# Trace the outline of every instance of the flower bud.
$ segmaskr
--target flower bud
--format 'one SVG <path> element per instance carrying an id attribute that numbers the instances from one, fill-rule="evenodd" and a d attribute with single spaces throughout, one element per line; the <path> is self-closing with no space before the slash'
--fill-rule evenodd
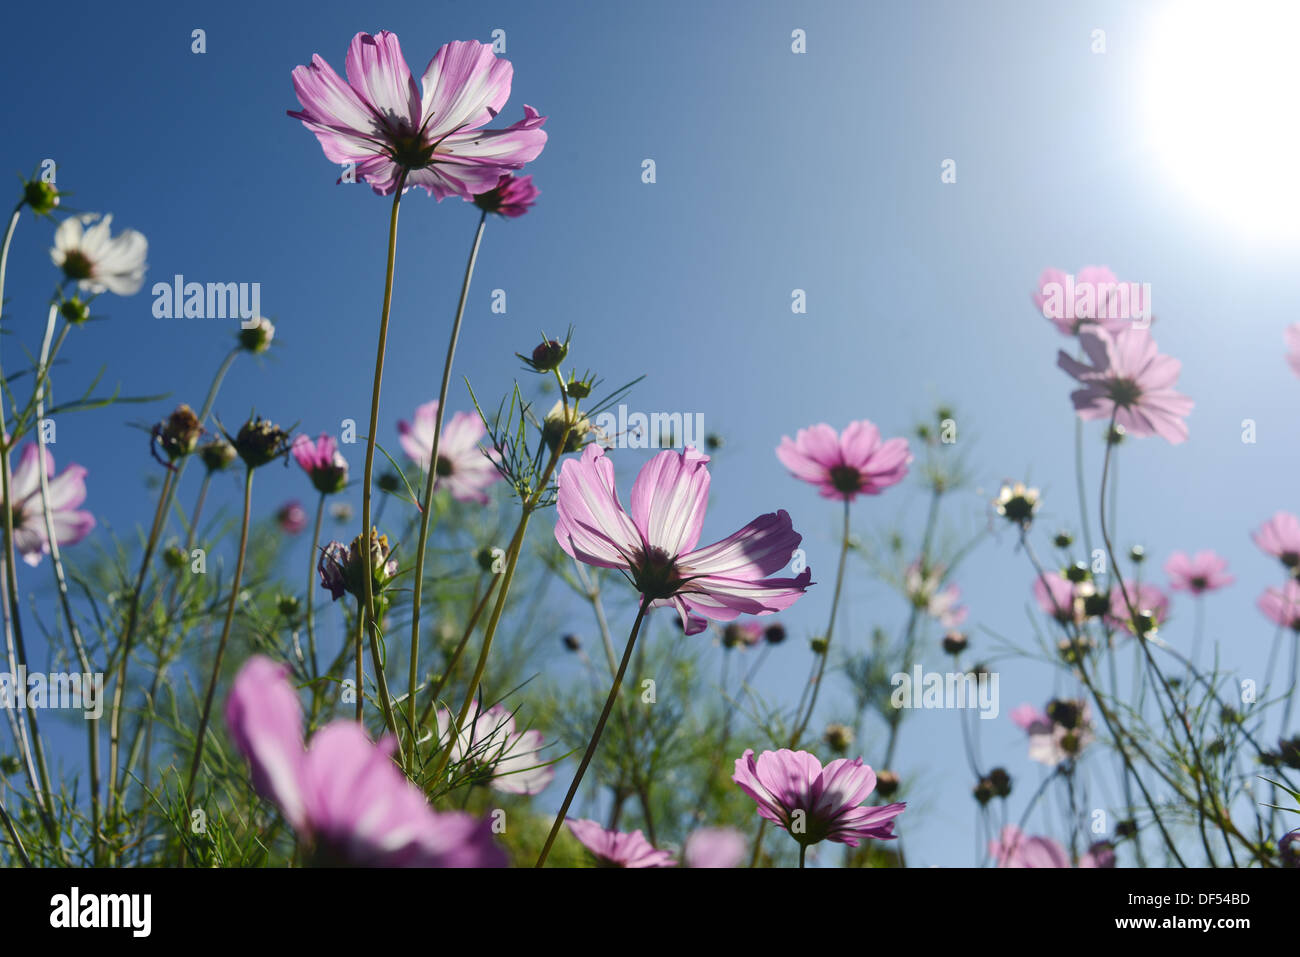
<path id="1" fill-rule="evenodd" d="M 819 655 L 825 655 L 828 649 L 828 641 L 824 638 L 816 637 L 810 640 L 810 646 L 813 653 Z"/>
<path id="2" fill-rule="evenodd" d="M 852 729 L 843 724 L 833 723 L 827 726 L 822 739 L 835 754 L 844 754 L 853 743 L 854 737 Z"/>
<path id="3" fill-rule="evenodd" d="M 1140 545 L 1135 545 L 1130 549 L 1129 556 L 1131 561 L 1136 564 L 1141 564 L 1145 559 L 1145 549 Z"/>
<path id="4" fill-rule="evenodd" d="M 1053 544 L 1059 549 L 1063 550 L 1069 548 L 1073 543 L 1073 538 L 1068 532 L 1058 532 L 1053 539 Z"/>
<path id="5" fill-rule="evenodd" d="M 1001 798 L 1005 798 L 1009 796 L 1012 790 L 1012 784 L 1011 775 L 1003 768 L 999 767 L 991 770 L 986 779 L 992 789 L 994 796 Z"/>
<path id="6" fill-rule="evenodd" d="M 24 183 L 24 197 L 23 202 L 37 215 L 47 215 L 60 204 L 60 196 L 56 188 L 53 184 L 38 180 L 33 180 Z"/>
<path id="7" fill-rule="evenodd" d="M 67 322 L 73 325 L 78 325 L 87 321 L 90 317 L 89 305 L 77 297 L 62 301 L 59 309 L 60 313 Z"/>
<path id="8" fill-rule="evenodd" d="M 877 773 L 877 777 L 876 792 L 883 798 L 887 800 L 897 793 L 901 783 L 899 775 L 895 772 L 891 770 L 883 770 Z"/>
<path id="9" fill-rule="evenodd" d="M 241 428 L 233 443 L 237 453 L 250 469 L 263 466 L 286 454 L 290 446 L 288 433 L 270 421 L 257 417 L 248 421 Z"/>
<path id="10" fill-rule="evenodd" d="M 223 439 L 219 438 L 200 447 L 198 452 L 208 472 L 215 472 L 224 470 L 236 459 L 237 453 L 233 445 Z"/>
<path id="11" fill-rule="evenodd" d="M 299 599 L 293 595 L 281 595 L 277 597 L 277 609 L 279 614 L 287 618 L 292 618 L 298 614 L 299 608 Z"/>
<path id="12" fill-rule="evenodd" d="M 196 415 L 188 405 L 181 404 L 163 421 L 154 426 L 153 435 L 156 444 L 164 453 L 169 461 L 174 461 L 192 453 L 204 431 Z"/>
<path id="13" fill-rule="evenodd" d="M 1291 868 L 1300 868 L 1300 828 L 1287 833 L 1279 842 L 1278 847 L 1279 857 L 1284 867 Z"/>
<path id="14" fill-rule="evenodd" d="M 584 445 L 586 437 L 592 430 L 592 425 L 589 419 L 579 413 L 575 415 L 574 409 L 570 407 L 566 418 L 563 402 L 557 401 L 545 418 L 543 424 L 543 438 L 549 448 L 554 452 L 567 431 L 563 452 L 576 452 Z"/>
<path id="15" fill-rule="evenodd" d="M 769 644 L 774 645 L 782 643 L 786 640 L 787 634 L 784 625 L 779 622 L 774 622 L 766 627 L 763 633 L 764 640 Z"/>
<path id="16" fill-rule="evenodd" d="M 568 345 L 557 340 L 551 339 L 542 342 L 533 349 L 530 359 L 525 358 L 525 362 L 535 371 L 543 373 L 557 369 L 567 356 L 568 350 Z"/>
<path id="17" fill-rule="evenodd" d="M 581 641 L 577 635 L 573 634 L 565 634 L 561 640 L 565 649 L 571 652 L 578 652 L 581 648 Z"/>
<path id="18" fill-rule="evenodd" d="M 186 556 L 183 550 L 179 546 L 171 545 L 166 548 L 163 553 L 164 564 L 169 568 L 175 570 L 182 568 L 186 563 Z"/>
<path id="19" fill-rule="evenodd" d="M 973 795 L 977 802 L 982 806 L 987 805 L 990 800 L 994 797 L 994 792 L 992 784 L 986 776 L 980 780 L 973 790 Z"/>
<path id="20" fill-rule="evenodd" d="M 241 348 L 252 354 L 260 354 L 266 352 L 274 338 L 275 330 L 274 325 L 267 319 L 263 317 L 257 317 L 251 326 L 241 328 L 238 334 L 238 340 Z"/>
<path id="21" fill-rule="evenodd" d="M 951 631 L 944 636 L 942 643 L 943 650 L 947 653 L 954 656 L 958 655 L 968 647 L 968 640 L 966 635 L 958 631 Z"/>

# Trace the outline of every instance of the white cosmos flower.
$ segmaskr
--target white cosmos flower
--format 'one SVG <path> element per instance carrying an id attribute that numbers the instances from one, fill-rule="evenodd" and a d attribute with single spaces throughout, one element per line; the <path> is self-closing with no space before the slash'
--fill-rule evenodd
<path id="1" fill-rule="evenodd" d="M 87 214 L 65 219 L 56 231 L 50 257 L 69 279 L 77 281 L 82 291 L 94 294 L 110 291 L 118 295 L 126 296 L 136 294 L 144 282 L 148 244 L 143 234 L 129 229 L 115 237 L 111 236 L 112 215 Z"/>
<path id="2" fill-rule="evenodd" d="M 512 712 L 499 704 L 481 712 L 477 710 L 469 716 L 452 750 L 452 759 L 472 765 L 477 783 L 487 783 L 495 790 L 511 794 L 530 795 L 539 793 L 549 785 L 556 771 L 540 753 L 544 740 L 540 732 L 532 729 L 518 733 Z M 450 736 L 452 716 L 445 710 L 440 708 L 436 714 L 440 744 L 444 745 Z"/>

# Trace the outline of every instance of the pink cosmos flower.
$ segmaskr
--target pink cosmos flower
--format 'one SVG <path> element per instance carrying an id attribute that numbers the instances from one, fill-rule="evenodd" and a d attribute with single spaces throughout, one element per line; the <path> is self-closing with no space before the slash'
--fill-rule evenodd
<path id="1" fill-rule="evenodd" d="M 1110 610 L 1107 620 L 1113 625 L 1132 635 L 1136 633 L 1124 595 L 1126 590 L 1134 612 L 1146 619 L 1144 633 L 1151 634 L 1164 625 L 1169 613 L 1169 599 L 1162 590 L 1155 585 L 1126 580 L 1124 589 L 1113 587 L 1110 592 Z"/>
<path id="2" fill-rule="evenodd" d="M 994 858 L 996 868 L 1071 868 L 1069 855 L 1060 843 L 1048 837 L 1024 835 L 1016 825 L 1006 825 L 999 838 L 990 842 L 988 851 Z M 1113 868 L 1115 864 L 1115 853 L 1109 842 L 1101 841 L 1091 846 L 1079 861 L 1078 868 Z"/>
<path id="3" fill-rule="evenodd" d="M 732 828 L 699 828 L 688 836 L 683 851 L 683 861 L 689 868 L 734 868 L 740 865 L 743 858 L 747 839 L 741 832 Z"/>
<path id="4" fill-rule="evenodd" d="M 1279 511 L 1252 535 L 1253 541 L 1262 551 L 1279 559 L 1286 568 L 1293 569 L 1300 565 L 1300 520 L 1294 514 Z"/>
<path id="5" fill-rule="evenodd" d="M 351 43 L 346 60 L 347 83 L 317 54 L 310 65 L 295 67 L 292 80 L 303 110 L 288 112 L 316 135 L 327 158 L 336 164 L 356 164 L 356 173 L 380 195 L 392 194 L 403 171 L 407 172 L 405 187 L 421 187 L 439 200 L 453 194 L 468 200 L 495 187 L 505 171 L 518 169 L 541 153 L 547 137 L 541 128 L 546 118 L 525 104 L 525 119 L 501 131 L 480 129 L 499 114 L 510 94 L 513 70 L 511 62 L 494 56 L 491 45 L 472 41 L 455 41 L 439 48 L 423 74 L 421 93 L 404 58 L 396 35 L 385 30 L 374 36 L 359 32 Z"/>
<path id="6" fill-rule="evenodd" d="M 1042 314 L 1051 321 L 1063 335 L 1074 336 L 1087 324 L 1101 326 L 1113 334 L 1131 327 L 1139 312 L 1145 312 L 1145 303 L 1127 301 L 1132 289 L 1132 284 L 1125 284 L 1121 294 L 1121 283 L 1107 267 L 1086 266 L 1073 277 L 1056 268 L 1047 268 L 1041 275 L 1033 301 Z"/>
<path id="7" fill-rule="evenodd" d="M 1080 593 L 1078 586 L 1061 575 L 1053 572 L 1047 572 L 1040 576 L 1036 576 L 1033 583 L 1033 594 L 1040 608 L 1046 613 L 1062 624 L 1081 623 L 1084 618 L 1083 597 Z"/>
<path id="8" fill-rule="evenodd" d="M 486 504 L 489 500 L 486 490 L 501 477 L 494 464 L 501 459 L 495 450 L 481 448 L 478 443 L 488 433 L 478 413 L 458 412 L 443 424 L 436 470 L 435 488 L 446 488 L 457 501 Z M 398 423 L 399 440 L 408 457 L 423 469 L 427 469 L 432 449 L 438 405 L 435 400 L 417 407 L 411 424 L 403 420 Z"/>
<path id="9" fill-rule="evenodd" d="M 1194 402 L 1173 389 L 1181 367 L 1179 360 L 1159 353 L 1155 342 L 1146 329 L 1127 328 L 1113 335 L 1098 328 L 1084 330 L 1079 335 L 1079 341 L 1091 365 L 1080 362 L 1063 351 L 1058 353 L 1058 365 L 1083 385 L 1071 395 L 1076 412 L 1083 419 L 1110 419 L 1113 414 L 1118 425 L 1137 437 L 1157 435 L 1174 444 L 1185 441 L 1189 433 L 1184 419 L 1193 408 Z"/>
<path id="10" fill-rule="evenodd" d="M 1076 758 L 1095 738 L 1091 723 L 1090 705 L 1086 701 L 1052 700 L 1044 712 L 1027 703 L 1011 710 L 1010 719 L 1029 736 L 1028 756 L 1031 760 L 1053 767 L 1068 759 Z"/>
<path id="11" fill-rule="evenodd" d="M 676 862 L 670 852 L 657 850 L 647 841 L 639 828 L 630 834 L 606 829 L 594 821 L 582 819 L 567 819 L 566 823 L 575 837 L 595 856 L 598 866 L 605 867 L 640 868 L 676 867 Z"/>
<path id="12" fill-rule="evenodd" d="M 1189 591 L 1198 595 L 1232 584 L 1235 580 L 1233 576 L 1226 573 L 1228 561 L 1210 550 L 1197 551 L 1194 557 L 1189 557 L 1185 552 L 1179 551 L 1173 553 L 1164 565 L 1164 569 L 1170 580 L 1170 588 L 1179 591 Z"/>
<path id="13" fill-rule="evenodd" d="M 261 795 L 275 802 L 300 838 L 311 845 L 315 862 L 356 866 L 485 867 L 504 866 L 507 858 L 492 838 L 490 820 L 477 821 L 467 813 L 434 813 L 420 790 L 410 783 L 391 761 L 397 742 L 390 737 L 375 745 L 354 721 L 336 720 L 317 732 L 304 748 L 302 707 L 287 677 L 289 669 L 257 655 L 244 664 L 236 678 L 224 714 L 236 746 L 250 762 L 253 785 Z"/>
<path id="14" fill-rule="evenodd" d="M 1289 578 L 1281 588 L 1270 587 L 1258 599 L 1257 606 L 1269 619 L 1280 626 L 1288 628 L 1300 633 L 1300 582 Z"/>
<path id="15" fill-rule="evenodd" d="M 795 477 L 817 486 L 822 498 L 852 502 L 859 494 L 878 495 L 886 488 L 900 482 L 906 475 L 912 458 L 906 438 L 894 438 L 882 442 L 879 428 L 868 420 L 851 422 L 839 436 L 831 426 L 823 423 L 799 430 L 794 441 L 785 435 L 776 451 L 777 457 Z"/>
<path id="16" fill-rule="evenodd" d="M 1300 376 L 1300 322 L 1288 326 L 1284 333 L 1285 340 L 1287 347 L 1287 361 L 1293 371 L 1296 375 Z"/>
<path id="17" fill-rule="evenodd" d="M 708 620 L 731 621 L 743 614 L 764 615 L 792 606 L 811 583 L 811 571 L 806 567 L 796 578 L 771 578 L 788 563 L 801 540 L 785 510 L 760 516 L 735 533 L 713 545 L 697 548 L 708 500 L 710 477 L 706 467 L 709 457 L 692 448 L 662 451 L 643 466 L 631 490 L 631 515 L 622 508 L 615 486 L 613 465 L 601 446 L 589 443 L 579 460 L 566 459 L 558 481 L 556 539 L 565 553 L 589 565 L 623 570 L 631 579 L 639 592 L 658 606 L 670 605 L 678 610 L 686 635 L 699 634 Z"/>
<path id="18" fill-rule="evenodd" d="M 322 433 L 314 443 L 307 435 L 299 434 L 292 447 L 292 453 L 297 463 L 308 475 L 316 489 L 324 494 L 334 494 L 347 485 L 348 463 L 340 452 L 334 438 L 327 433 Z"/>
<path id="19" fill-rule="evenodd" d="M 276 520 L 281 530 L 290 535 L 297 535 L 305 529 L 308 523 L 308 516 L 306 511 L 298 501 L 291 501 L 281 506 L 276 513 Z"/>
<path id="20" fill-rule="evenodd" d="M 532 176 L 516 176 L 512 174 L 504 174 L 492 190 L 476 195 L 473 201 L 481 209 L 489 213 L 496 213 L 506 217 L 515 218 L 522 216 L 533 206 L 540 191 L 532 184 Z"/>
<path id="21" fill-rule="evenodd" d="M 763 641 L 765 629 L 763 625 L 757 622 L 751 621 L 747 622 L 731 622 L 723 629 L 722 644 L 725 649 L 738 648 L 751 648 L 757 646 Z"/>
<path id="22" fill-rule="evenodd" d="M 905 803 L 876 806 L 860 806 L 877 785 L 875 772 L 860 759 L 835 759 L 823 768 L 819 760 L 809 752 L 792 750 L 765 751 L 756 759 L 751 748 L 736 760 L 733 780 L 756 802 L 761 816 L 786 830 L 800 844 L 809 845 L 828 840 L 855 847 L 865 838 L 893 839 L 894 820 L 906 807 Z"/>
<path id="23" fill-rule="evenodd" d="M 954 584 L 941 587 L 946 568 L 943 564 L 934 564 L 923 574 L 919 560 L 907 565 L 904 575 L 904 591 L 909 600 L 918 608 L 937 620 L 946 629 L 958 628 L 968 617 L 969 609 L 958 604 L 961 593 L 960 587 Z"/>
<path id="24" fill-rule="evenodd" d="M 555 770 L 540 753 L 544 740 L 542 734 L 534 729 L 517 732 L 513 713 L 498 703 L 480 714 L 476 711 L 469 716 L 452 749 L 452 761 L 468 763 L 472 767 L 475 783 L 487 783 L 492 789 L 505 793 L 534 796 L 544 790 L 554 778 Z M 440 746 L 444 746 L 450 735 L 452 717 L 446 709 L 439 709 L 436 714 Z"/>
<path id="25" fill-rule="evenodd" d="M 18 464 L 12 469 L 11 486 L 14 546 L 27 565 L 36 566 L 50 549 L 41 500 L 37 443 L 28 443 L 24 448 Z M 55 537 L 60 546 L 76 544 L 85 538 L 96 525 L 92 513 L 76 509 L 84 502 L 87 493 L 84 480 L 87 470 L 78 464 L 69 465 L 62 474 L 56 476 L 53 456 L 46 448 L 44 452 L 49 495 L 48 500 Z"/>

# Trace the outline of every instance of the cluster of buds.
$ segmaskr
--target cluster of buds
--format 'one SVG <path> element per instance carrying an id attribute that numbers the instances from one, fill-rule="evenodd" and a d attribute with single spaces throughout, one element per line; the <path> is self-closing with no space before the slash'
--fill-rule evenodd
<path id="1" fill-rule="evenodd" d="M 256 417 L 243 424 L 237 435 L 231 441 L 237 453 L 249 469 L 261 467 L 287 454 L 290 448 L 289 432 L 271 422 L 260 417 Z"/>
<path id="2" fill-rule="evenodd" d="M 973 792 L 975 799 L 983 806 L 995 797 L 1005 799 L 1012 793 L 1012 778 L 1004 768 L 999 767 L 993 769 L 979 780 Z"/>
<path id="3" fill-rule="evenodd" d="M 151 453 L 155 459 L 168 468 L 173 468 L 172 463 L 193 453 L 204 430 L 197 416 L 187 404 L 181 404 L 164 420 L 156 424 L 151 431 Z M 159 457 L 158 452 L 160 448 L 166 457 L 166 461 Z"/>
<path id="4" fill-rule="evenodd" d="M 392 552 L 386 535 L 381 535 L 372 527 L 366 558 L 362 558 L 362 538 L 358 535 L 348 547 L 337 541 L 332 541 L 322 548 L 317 567 L 322 586 L 329 591 L 333 600 L 338 600 L 345 592 L 362 602 L 365 597 L 365 575 L 371 575 L 371 589 L 380 615 L 388 602 L 383 593 L 397 573 L 399 563 L 391 557 Z"/>

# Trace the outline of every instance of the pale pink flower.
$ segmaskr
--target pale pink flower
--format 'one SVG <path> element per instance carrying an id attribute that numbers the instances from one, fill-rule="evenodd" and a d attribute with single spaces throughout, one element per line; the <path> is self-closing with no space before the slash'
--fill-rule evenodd
<path id="1" fill-rule="evenodd" d="M 299 699 L 287 677 L 289 669 L 257 655 L 244 664 L 236 678 L 224 714 L 236 747 L 250 762 L 253 785 L 260 794 L 274 802 L 302 841 L 311 847 L 313 862 L 356 866 L 487 867 L 504 866 L 507 858 L 493 840 L 490 819 L 477 820 L 462 812 L 433 812 L 421 791 L 409 782 L 392 761 L 397 742 L 390 736 L 376 745 L 355 721 L 336 720 L 315 733 L 308 747 L 304 747 L 303 714 Z"/>
<path id="2" fill-rule="evenodd" d="M 1109 597 L 1110 609 L 1107 619 L 1112 626 L 1118 627 L 1132 635 L 1137 633 L 1125 597 L 1126 592 L 1133 611 L 1144 619 L 1143 634 L 1151 635 L 1166 622 L 1169 612 L 1169 599 L 1159 587 L 1149 583 L 1139 585 L 1136 581 L 1126 580 L 1122 589 L 1117 584 L 1111 588 Z"/>
<path id="3" fill-rule="evenodd" d="M 962 591 L 956 584 L 942 585 L 946 567 L 941 564 L 933 564 L 923 572 L 919 561 L 913 561 L 904 571 L 904 591 L 907 597 L 916 607 L 935 619 L 946 629 L 957 628 L 967 619 L 969 609 L 958 604 Z"/>
<path id="4" fill-rule="evenodd" d="M 1293 569 L 1300 565 L 1300 520 L 1293 514 L 1280 511 L 1252 534 L 1253 541 L 1262 551 L 1279 559 L 1286 568 Z"/>
<path id="5" fill-rule="evenodd" d="M 492 789 L 505 793 L 534 796 L 544 790 L 554 778 L 555 770 L 540 753 L 544 740 L 542 734 L 533 728 L 519 733 L 516 729 L 514 714 L 498 703 L 480 714 L 477 709 L 469 715 L 452 748 L 451 756 L 453 761 L 472 766 L 475 783 L 487 783 Z M 446 709 L 437 709 L 437 719 L 440 747 L 444 747 L 450 736 L 452 717 Z"/>
<path id="6" fill-rule="evenodd" d="M 1227 573 L 1227 560 L 1217 555 L 1212 550 L 1201 550 L 1191 557 L 1181 551 L 1174 552 L 1164 565 L 1164 569 L 1170 580 L 1170 588 L 1179 591 L 1189 591 L 1197 595 L 1230 585 L 1235 581 L 1234 577 Z"/>
<path id="7" fill-rule="evenodd" d="M 1081 362 L 1061 350 L 1058 355 L 1058 365 L 1083 385 L 1070 396 L 1080 418 L 1109 420 L 1113 415 L 1117 424 L 1136 437 L 1157 435 L 1174 444 L 1184 441 L 1188 435 L 1185 418 L 1193 408 L 1194 402 L 1173 389 L 1181 367 L 1179 360 L 1159 353 L 1155 342 L 1146 329 L 1128 328 L 1113 335 L 1100 328 L 1086 329 L 1079 334 L 1079 342 L 1091 365 Z"/>
<path id="8" fill-rule="evenodd" d="M 478 413 L 458 412 L 443 424 L 436 467 L 435 488 L 446 488 L 457 501 L 485 504 L 490 500 L 486 490 L 501 477 L 495 465 L 501 457 L 494 449 L 485 449 L 478 443 L 488 433 Z M 411 424 L 403 420 L 398 423 L 399 441 L 409 458 L 423 469 L 428 468 L 432 450 L 438 404 L 436 399 L 417 407 Z"/>
<path id="9" fill-rule="evenodd" d="M 683 851 L 683 861 L 689 868 L 734 868 L 739 866 L 743 858 L 747 839 L 740 831 L 732 828 L 699 828 L 688 836 Z"/>
<path id="10" fill-rule="evenodd" d="M 42 507 L 37 443 L 28 443 L 23 449 L 19 462 L 12 470 L 10 483 L 14 546 L 27 565 L 36 566 L 51 549 Z M 60 547 L 79 543 L 96 527 L 92 513 L 77 508 L 86 499 L 85 468 L 75 463 L 56 476 L 53 455 L 45 448 L 44 454 L 48 484 L 48 501 L 55 537 Z"/>
<path id="11" fill-rule="evenodd" d="M 1027 733 L 1029 740 L 1028 756 L 1031 760 L 1053 767 L 1068 759 L 1076 758 L 1096 738 L 1092 728 L 1090 706 L 1086 701 L 1052 700 L 1044 712 L 1027 703 L 1010 711 L 1010 719 Z"/>
<path id="12" fill-rule="evenodd" d="M 790 561 L 801 540 L 785 510 L 760 516 L 738 531 L 713 545 L 697 548 L 707 505 L 709 485 L 708 457 L 692 448 L 662 451 L 642 467 L 631 491 L 631 515 L 623 509 L 616 492 L 613 466 L 602 447 L 590 443 L 579 458 L 564 462 L 558 484 L 555 536 L 564 552 L 587 564 L 625 571 L 644 598 L 677 608 L 686 634 L 697 634 L 706 627 L 706 620 L 731 621 L 743 614 L 765 615 L 790 607 L 811 583 L 811 571 L 806 567 L 796 578 L 772 578 Z"/>
<path id="13" fill-rule="evenodd" d="M 1289 578 L 1282 587 L 1269 587 L 1258 599 L 1257 606 L 1269 619 L 1280 626 L 1292 629 L 1300 634 L 1300 582 Z"/>
<path id="14" fill-rule="evenodd" d="M 1284 336 L 1287 348 L 1287 354 L 1286 359 L 1292 370 L 1296 375 L 1300 376 L 1300 321 L 1288 326 L 1284 332 Z"/>
<path id="15" fill-rule="evenodd" d="M 574 836 L 594 855 L 598 866 L 605 867 L 640 868 L 676 867 L 676 862 L 670 852 L 657 850 L 646 840 L 641 830 L 625 833 L 607 829 L 594 821 L 582 819 L 567 819 L 566 822 Z"/>
<path id="16" fill-rule="evenodd" d="M 1149 304 L 1141 302 L 1141 287 L 1137 286 L 1138 301 L 1128 301 L 1134 290 L 1134 284 L 1122 284 L 1107 267 L 1086 266 L 1073 277 L 1056 268 L 1047 268 L 1040 276 L 1037 290 L 1033 297 L 1036 306 L 1057 328 L 1063 335 L 1074 336 L 1088 324 L 1100 326 L 1113 333 L 1131 327 L 1141 312 L 1147 319 Z"/>
<path id="17" fill-rule="evenodd" d="M 859 494 L 876 495 L 905 478 L 912 458 L 906 438 L 894 438 L 882 442 L 879 428 L 868 420 L 851 422 L 838 436 L 831 426 L 823 423 L 799 430 L 793 441 L 787 435 L 776 450 L 777 457 L 795 477 L 818 487 L 820 496 L 830 499 L 852 502 Z"/>
<path id="18" fill-rule="evenodd" d="M 1058 573 L 1047 572 L 1035 578 L 1033 584 L 1033 594 L 1040 608 L 1061 624 L 1080 623 L 1084 620 L 1083 596 L 1077 585 Z"/>
<path id="19" fill-rule="evenodd" d="M 819 760 L 808 752 L 791 750 L 765 751 L 755 759 L 753 749 L 747 749 L 741 758 L 736 759 L 733 780 L 757 803 L 760 816 L 787 830 L 798 843 L 805 846 L 828 840 L 856 847 L 864 839 L 892 839 L 895 818 L 906 808 L 905 803 L 863 807 L 863 802 L 876 787 L 876 773 L 859 758 L 833 760 L 823 768 Z"/>
<path id="20" fill-rule="evenodd" d="M 298 501 L 290 501 L 281 506 L 276 513 L 276 520 L 281 530 L 290 535 L 296 535 L 302 532 L 307 526 L 309 519 L 306 511 Z"/>
<path id="21" fill-rule="evenodd" d="M 406 187 L 421 187 L 439 200 L 452 194 L 468 200 L 495 187 L 505 171 L 519 169 L 537 156 L 545 146 L 544 117 L 525 104 L 525 119 L 503 130 L 480 129 L 500 113 L 510 95 L 513 67 L 509 61 L 494 55 L 491 44 L 459 40 L 440 47 L 423 74 L 421 93 L 404 58 L 396 35 L 384 30 L 374 36 L 359 32 L 351 43 L 346 60 L 347 83 L 317 54 L 310 65 L 295 67 L 292 80 L 303 110 L 288 112 L 316 135 L 327 158 L 336 164 L 356 164 L 356 174 L 381 195 L 391 194 L 404 170 Z"/>
<path id="22" fill-rule="evenodd" d="M 994 858 L 996 868 L 1067 868 L 1071 867 L 1069 857 L 1063 846 L 1051 838 L 1039 836 L 1026 836 L 1016 825 L 1006 825 L 998 839 L 989 842 L 989 852 Z"/>

